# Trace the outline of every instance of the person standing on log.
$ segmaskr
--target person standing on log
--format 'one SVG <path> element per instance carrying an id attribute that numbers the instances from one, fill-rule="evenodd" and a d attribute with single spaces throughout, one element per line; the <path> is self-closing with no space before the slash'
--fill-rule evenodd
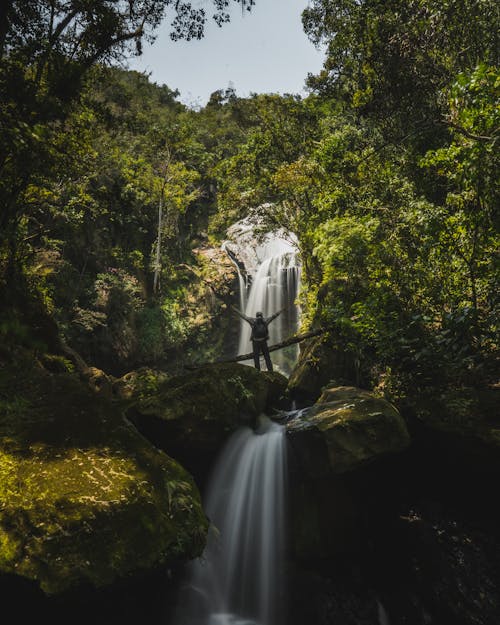
<path id="1" fill-rule="evenodd" d="M 238 315 L 250 324 L 251 328 L 251 338 L 253 350 L 253 355 L 255 368 L 260 369 L 260 353 L 264 356 L 265 361 L 268 371 L 273 371 L 273 367 L 267 343 L 269 336 L 268 326 L 282 311 L 282 309 L 265 319 L 262 312 L 257 312 L 255 317 L 249 317 L 237 309 L 233 308 Z"/>

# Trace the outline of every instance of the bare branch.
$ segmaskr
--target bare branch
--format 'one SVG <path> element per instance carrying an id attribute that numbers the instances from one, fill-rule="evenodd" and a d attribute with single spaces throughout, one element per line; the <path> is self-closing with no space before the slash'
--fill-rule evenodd
<path id="1" fill-rule="evenodd" d="M 298 335 L 292 336 L 276 344 L 269 347 L 269 352 L 275 351 L 314 337 L 324 334 L 332 330 L 333 329 L 328 327 L 326 328 L 322 328 Z M 184 365 L 185 369 L 192 370 L 197 369 L 201 367 L 213 364 L 218 364 L 238 362 L 253 359 L 253 353 L 247 353 L 230 358 L 193 365 Z"/>
<path id="2" fill-rule="evenodd" d="M 442 120 L 442 123 L 457 130 L 461 134 L 473 140 L 478 141 L 487 142 L 496 140 L 498 137 L 498 133 L 500 129 L 497 128 L 491 136 L 481 135 L 477 135 L 471 132 L 459 125 L 453 122 L 446 120 Z"/>

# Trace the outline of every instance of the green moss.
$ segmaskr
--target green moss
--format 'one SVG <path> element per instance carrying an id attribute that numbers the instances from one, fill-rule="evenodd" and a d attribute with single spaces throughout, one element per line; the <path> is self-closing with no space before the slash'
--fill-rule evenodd
<path id="1" fill-rule="evenodd" d="M 176 462 L 152 446 L 124 421 L 116 405 L 96 397 L 72 374 L 51 374 L 33 359 L 20 357 L 16 364 L 0 374 L 0 554 L 0 571 L 24 576 L 36 580 L 47 593 L 57 593 L 85 581 L 100 586 L 129 573 L 161 562 L 194 557 L 203 550 L 207 526 L 197 489 L 190 475 Z"/>
<path id="2" fill-rule="evenodd" d="M 410 441 L 406 424 L 396 408 L 386 401 L 366 391 L 352 387 L 337 387 L 326 390 L 312 409 L 300 422 L 292 426 L 293 431 L 298 434 L 302 431 L 313 429 L 319 432 L 326 445 L 330 467 L 333 472 L 340 473 L 354 469 L 361 465 L 372 461 L 384 454 L 397 452 L 407 447 Z"/>
<path id="3" fill-rule="evenodd" d="M 113 387 L 118 396 L 124 399 L 134 398 L 134 400 L 146 398 L 159 392 L 160 384 L 170 377 L 162 371 L 144 367 L 139 369 L 129 372 L 114 382 Z"/>
<path id="4" fill-rule="evenodd" d="M 256 416 L 267 409 L 271 398 L 277 399 L 280 394 L 284 393 L 287 379 L 276 373 L 259 372 L 253 368 L 237 364 L 222 364 L 204 367 L 185 375 L 174 377 L 162 382 L 159 386 L 157 392 L 138 398 L 138 408 L 144 414 L 155 414 L 168 421 L 182 419 L 186 426 L 192 421 L 197 422 L 201 420 L 215 420 L 229 425 L 238 420 L 238 416 Z"/>
<path id="5" fill-rule="evenodd" d="M 71 373 L 75 371 L 74 364 L 69 360 L 59 355 L 49 354 L 43 354 L 40 359 L 44 367 L 49 371 L 55 373 Z"/>

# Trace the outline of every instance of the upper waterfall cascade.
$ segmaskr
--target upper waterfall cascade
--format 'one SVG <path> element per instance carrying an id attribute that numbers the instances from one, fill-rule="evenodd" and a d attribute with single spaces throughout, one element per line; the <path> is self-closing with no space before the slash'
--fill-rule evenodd
<path id="1" fill-rule="evenodd" d="M 279 310 L 284 311 L 269 325 L 270 345 L 280 342 L 297 331 L 299 322 L 300 310 L 296 302 L 300 287 L 301 268 L 296 239 L 294 235 L 282 229 L 274 232 L 270 232 L 258 239 L 254 233 L 255 227 L 250 219 L 237 223 L 228 230 L 229 239 L 224 242 L 223 247 L 233 260 L 238 270 L 240 290 L 239 308 L 249 317 L 254 317 L 259 310 L 265 317 L 269 317 Z M 288 376 L 295 363 L 298 355 L 298 345 L 273 353 L 273 361 L 278 371 Z M 238 353 L 247 353 L 251 345 L 250 339 L 251 329 L 249 324 L 242 320 L 240 327 L 240 336 Z"/>

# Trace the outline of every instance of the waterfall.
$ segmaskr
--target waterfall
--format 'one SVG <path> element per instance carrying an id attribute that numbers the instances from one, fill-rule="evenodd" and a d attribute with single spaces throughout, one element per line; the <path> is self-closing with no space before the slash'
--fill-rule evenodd
<path id="1" fill-rule="evenodd" d="M 280 342 L 297 331 L 300 312 L 296 302 L 300 287 L 300 277 L 301 269 L 297 249 L 297 241 L 291 233 L 280 230 L 268 233 L 259 241 L 254 233 L 255 226 L 249 218 L 235 225 L 227 232 L 232 238 L 224 242 L 223 247 L 235 264 L 238 270 L 240 290 L 240 309 L 249 317 L 255 317 L 259 310 L 265 317 L 269 317 L 279 310 L 284 310 L 269 326 L 269 346 Z M 277 370 L 288 376 L 298 357 L 298 345 L 272 352 L 272 358 Z M 241 320 L 238 354 L 251 352 L 250 338 L 251 330 L 249 323 Z M 242 275 L 239 264 L 245 265 L 246 280 Z M 242 363 L 253 365 L 253 359 Z"/>
<path id="2" fill-rule="evenodd" d="M 245 309 L 245 314 L 249 317 L 255 317 L 256 313 L 260 310 L 266 318 L 279 310 L 284 310 L 269 326 L 269 346 L 280 342 L 297 331 L 299 314 L 298 308 L 295 302 L 298 292 L 300 280 L 300 267 L 297 261 L 297 253 L 288 246 L 283 245 L 277 253 L 264 259 L 258 268 L 251 284 Z M 296 361 L 298 346 L 293 346 L 284 350 L 279 350 L 271 355 L 278 371 L 288 374 Z M 247 353 L 251 347 L 251 326 L 242 319 L 240 331 L 239 353 Z"/>
<path id="3" fill-rule="evenodd" d="M 390 625 L 390 622 L 389 617 L 385 608 L 379 599 L 377 599 L 379 625 Z"/>
<path id="4" fill-rule="evenodd" d="M 284 586 L 283 571 L 285 536 L 286 441 L 283 427 L 262 416 L 259 427 L 255 432 L 249 428 L 242 428 L 229 439 L 218 461 L 208 488 L 205 504 L 205 509 L 212 525 L 203 557 L 192 564 L 188 584 L 183 591 L 175 625 L 278 625 L 283 623 L 282 603 Z"/>

